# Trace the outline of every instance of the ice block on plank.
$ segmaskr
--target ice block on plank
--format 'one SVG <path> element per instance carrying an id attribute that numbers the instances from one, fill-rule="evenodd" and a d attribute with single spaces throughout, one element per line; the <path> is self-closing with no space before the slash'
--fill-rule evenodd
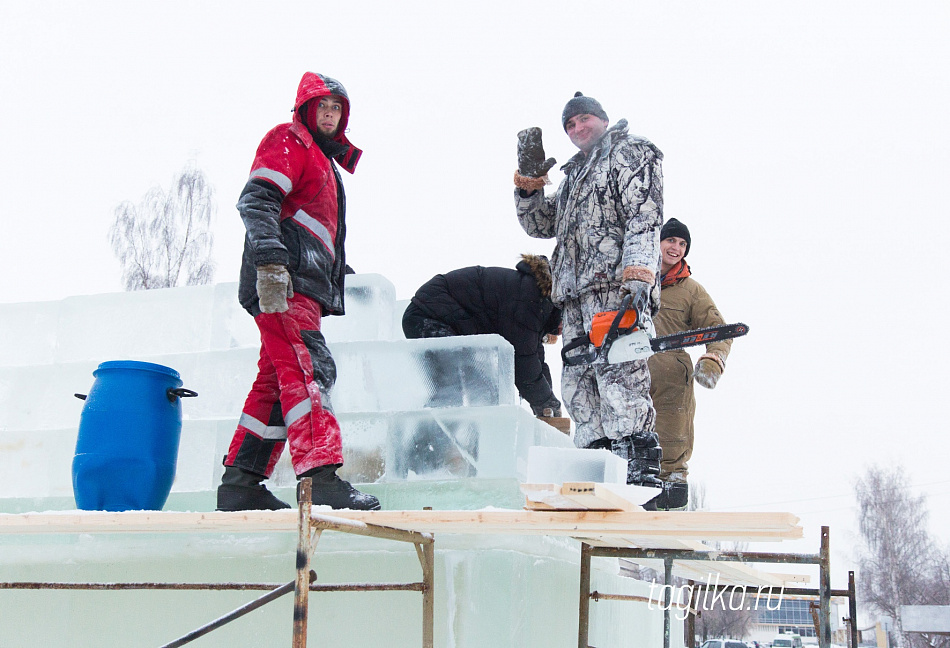
<path id="1" fill-rule="evenodd" d="M 532 484 L 562 484 L 566 482 L 594 482 L 626 484 L 627 462 L 607 450 L 599 449 L 556 448 L 539 446 L 529 449 L 526 482 Z"/>

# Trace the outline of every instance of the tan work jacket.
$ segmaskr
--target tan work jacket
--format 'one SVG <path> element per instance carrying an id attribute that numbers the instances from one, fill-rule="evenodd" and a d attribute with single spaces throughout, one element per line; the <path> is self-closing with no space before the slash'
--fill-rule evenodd
<path id="1" fill-rule="evenodd" d="M 648 358 L 651 377 L 651 393 L 657 416 L 657 431 L 663 454 L 661 465 L 661 479 L 668 481 L 685 481 L 688 473 L 687 463 L 692 453 L 694 432 L 695 399 L 693 389 L 693 367 L 691 358 L 685 350 L 658 353 Z M 701 285 L 689 276 L 671 285 L 662 287 L 660 309 L 654 320 L 657 337 L 682 331 L 724 324 L 724 320 L 712 299 Z M 725 363 L 733 340 L 725 340 L 708 344 L 705 351 L 718 354 Z"/>

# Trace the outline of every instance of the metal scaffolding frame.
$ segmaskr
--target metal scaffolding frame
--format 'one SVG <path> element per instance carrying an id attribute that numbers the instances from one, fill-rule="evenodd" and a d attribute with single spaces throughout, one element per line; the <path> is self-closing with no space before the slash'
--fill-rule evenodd
<path id="1" fill-rule="evenodd" d="M 422 570 L 423 582 L 411 584 L 423 594 L 422 615 L 422 648 L 433 648 L 434 636 L 434 537 L 430 534 L 377 526 L 356 521 L 341 519 L 329 519 L 311 514 L 311 479 L 305 478 L 300 481 L 298 516 L 298 544 L 296 553 L 297 575 L 294 589 L 293 648 L 306 648 L 309 598 L 310 563 L 320 533 L 325 529 L 410 543 L 414 545 Z M 315 530 L 315 535 L 311 537 L 311 529 Z"/>
<path id="2" fill-rule="evenodd" d="M 293 648 L 306 648 L 310 592 L 332 592 L 409 591 L 422 593 L 422 648 L 433 648 L 434 610 L 434 538 L 432 534 L 390 528 L 312 513 L 311 492 L 312 485 L 310 477 L 300 480 L 300 502 L 298 506 L 298 541 L 296 551 L 296 579 L 286 584 L 262 583 L 172 583 L 140 582 L 106 583 L 19 582 L 0 583 L 0 589 L 47 590 L 223 590 L 266 591 L 264 595 L 161 647 L 166 648 L 178 648 L 289 593 L 294 592 Z M 422 570 L 422 581 L 407 583 L 368 583 L 316 584 L 316 573 L 310 569 L 313 554 L 322 531 L 333 531 L 410 543 L 414 545 Z"/>
<path id="3" fill-rule="evenodd" d="M 819 566 L 819 589 L 799 588 L 783 588 L 783 592 L 793 595 L 815 596 L 819 597 L 818 618 L 819 648 L 831 648 L 830 600 L 834 597 L 845 597 L 849 599 L 850 648 L 857 648 L 858 640 L 854 572 L 849 572 L 849 586 L 847 590 L 832 590 L 830 580 L 830 558 L 829 527 L 823 525 L 821 532 L 820 551 L 816 554 L 710 551 L 616 547 L 598 547 L 583 542 L 581 548 L 578 648 L 589 648 L 590 612 L 590 600 L 650 601 L 644 597 L 602 593 L 591 590 L 591 558 L 598 557 L 641 559 L 661 559 L 664 565 L 664 585 L 671 585 L 674 560 L 753 563 L 809 564 Z M 663 648 L 670 648 L 670 620 L 672 588 L 664 588 L 664 619 Z M 687 632 L 691 646 L 694 634 L 692 626 L 696 611 L 693 607 L 687 616 Z M 700 583 L 699 588 L 708 589 Z M 732 587 L 727 585 L 717 589 Z"/>

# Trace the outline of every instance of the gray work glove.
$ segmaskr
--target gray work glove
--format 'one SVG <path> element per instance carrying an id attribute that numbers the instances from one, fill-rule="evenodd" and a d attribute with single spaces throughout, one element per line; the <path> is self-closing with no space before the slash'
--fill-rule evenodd
<path id="1" fill-rule="evenodd" d="M 271 313 L 284 312 L 288 310 L 287 299 L 294 295 L 290 276 L 285 266 L 278 264 L 266 264 L 257 267 L 257 278 L 256 285 L 261 311 L 265 313 Z"/>
<path id="2" fill-rule="evenodd" d="M 638 326 L 652 337 L 655 337 L 655 330 L 649 310 L 650 297 L 652 290 L 652 285 L 645 282 L 633 279 L 628 279 L 621 284 L 621 294 L 629 293 L 633 296 L 629 307 L 636 310 L 638 314 Z"/>
<path id="3" fill-rule="evenodd" d="M 553 157 L 546 159 L 542 143 L 542 136 L 541 129 L 537 127 L 532 127 L 518 132 L 518 173 L 523 176 L 537 178 L 544 176 L 557 163 Z"/>
<path id="4" fill-rule="evenodd" d="M 714 389 L 722 373 L 722 369 L 719 363 L 713 359 L 708 357 L 701 357 L 696 364 L 693 375 L 694 380 L 703 387 L 710 389 Z"/>

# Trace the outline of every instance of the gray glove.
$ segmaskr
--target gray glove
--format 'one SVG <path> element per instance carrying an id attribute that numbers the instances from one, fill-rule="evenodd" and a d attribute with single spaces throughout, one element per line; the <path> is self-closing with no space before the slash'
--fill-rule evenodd
<path id="1" fill-rule="evenodd" d="M 647 332 L 651 337 L 655 337 L 655 330 L 649 310 L 650 297 L 652 289 L 652 285 L 645 282 L 633 279 L 628 279 L 622 283 L 620 288 L 621 294 L 630 293 L 632 297 L 629 307 L 636 310 L 638 314 L 638 326 Z"/>
<path id="2" fill-rule="evenodd" d="M 523 176 L 537 178 L 544 176 L 557 163 L 553 157 L 545 159 L 545 155 L 541 139 L 542 135 L 540 127 L 532 127 L 518 132 L 518 173 Z"/>
<path id="3" fill-rule="evenodd" d="M 294 295 L 290 276 L 285 266 L 278 264 L 266 264 L 257 267 L 257 278 L 256 285 L 261 311 L 265 313 L 271 313 L 284 312 L 288 310 L 287 299 Z"/>
<path id="4" fill-rule="evenodd" d="M 710 389 L 714 389 L 722 373 L 722 368 L 715 360 L 702 356 L 696 364 L 693 375 L 694 380 L 703 387 Z"/>

